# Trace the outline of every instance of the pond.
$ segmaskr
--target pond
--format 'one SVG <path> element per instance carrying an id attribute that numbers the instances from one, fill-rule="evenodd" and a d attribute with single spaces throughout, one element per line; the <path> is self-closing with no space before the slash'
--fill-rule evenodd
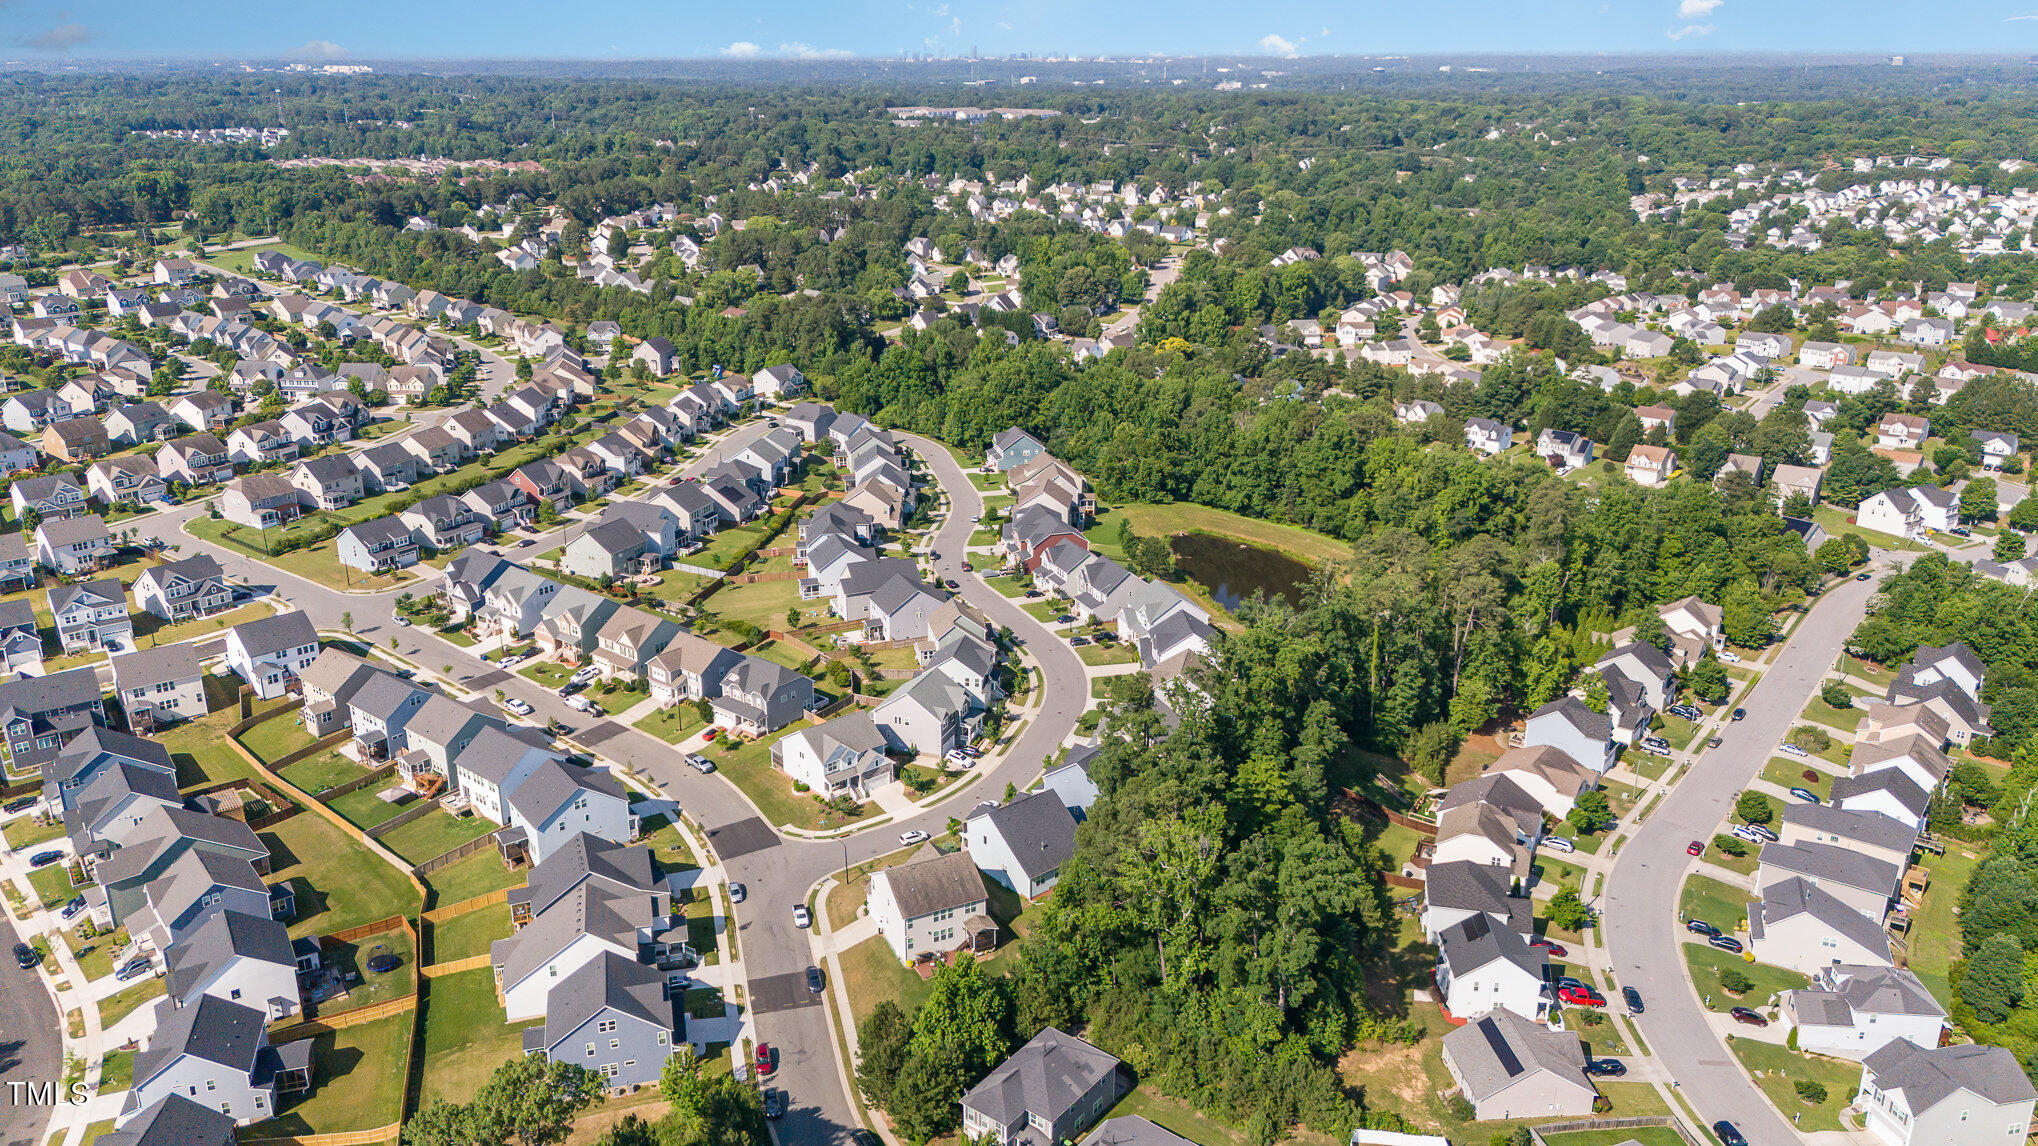
<path id="1" fill-rule="evenodd" d="M 1235 611 L 1241 601 L 1260 592 L 1298 606 L 1314 571 L 1310 565 L 1276 551 L 1201 533 L 1183 533 L 1170 539 L 1170 548 L 1182 573 L 1205 587 L 1223 608 Z"/>

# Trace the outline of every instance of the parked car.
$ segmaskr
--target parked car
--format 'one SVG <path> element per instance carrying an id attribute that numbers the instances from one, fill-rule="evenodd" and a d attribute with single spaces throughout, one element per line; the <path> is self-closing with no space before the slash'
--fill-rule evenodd
<path id="1" fill-rule="evenodd" d="M 769 1043 L 759 1043 L 756 1048 L 755 1055 L 756 1069 L 759 1075 L 768 1075 L 774 1072 L 776 1067 L 776 1054 Z"/>
<path id="2" fill-rule="evenodd" d="M 1577 989 L 1590 990 L 1589 986 L 1581 980 L 1573 976 L 1561 975 L 1554 978 L 1552 986 L 1559 991 L 1566 989 Z"/>
<path id="3" fill-rule="evenodd" d="M 1720 933 L 1714 926 L 1702 920 L 1694 919 L 1687 921 L 1685 925 L 1688 932 L 1708 936 L 1715 936 Z"/>
<path id="4" fill-rule="evenodd" d="M 795 925 L 800 928 L 808 928 L 811 924 L 811 915 L 807 907 L 803 904 L 797 904 L 793 906 L 792 914 Z"/>
<path id="5" fill-rule="evenodd" d="M 1689 720 L 1702 720 L 1702 713 L 1692 705 L 1671 705 L 1666 711 L 1673 715 Z"/>
<path id="6" fill-rule="evenodd" d="M 772 1087 L 765 1090 L 763 1099 L 764 1113 L 768 1119 L 777 1119 L 784 1116 L 786 1105 L 784 1092 L 778 1088 Z"/>
<path id="7" fill-rule="evenodd" d="M 946 588 L 952 591 L 959 591 L 961 588 L 960 582 L 952 577 L 943 582 Z"/>
<path id="8" fill-rule="evenodd" d="M 116 971 L 116 980 L 123 982 L 130 981 L 150 972 L 152 968 L 150 961 L 147 956 L 140 956 L 131 960 Z"/>
<path id="9" fill-rule="evenodd" d="M 920 830 L 909 830 L 900 834 L 899 839 L 902 846 L 911 846 L 926 842 L 929 838 L 928 833 Z"/>
<path id="10" fill-rule="evenodd" d="M 584 686 L 575 684 L 570 681 L 560 686 L 557 690 L 557 695 L 563 698 L 569 698 L 580 692 Z"/>
<path id="11" fill-rule="evenodd" d="M 1723 740 L 1718 736 L 1710 736 L 1707 741 L 1707 748 L 1717 748 L 1721 746 Z"/>
<path id="12" fill-rule="evenodd" d="M 72 899 L 65 904 L 61 911 L 61 919 L 67 922 L 86 909 L 86 900 L 80 896 Z"/>
<path id="13" fill-rule="evenodd" d="M 1722 1120 L 1713 1124 L 1712 1130 L 1723 1146 L 1747 1146 L 1747 1141 L 1735 1125 L 1729 1121 Z"/>
<path id="14" fill-rule="evenodd" d="M 1736 707 L 1731 714 L 1730 720 L 1734 722 L 1738 722 L 1744 719 L 1746 715 L 1745 708 Z"/>
<path id="15" fill-rule="evenodd" d="M 1742 659 L 1735 653 L 1729 650 L 1721 649 L 1717 655 L 1718 659 L 1727 663 L 1739 663 Z"/>
<path id="16" fill-rule="evenodd" d="M 591 715 L 603 715 L 603 710 L 586 696 L 577 694 L 566 699 L 568 706 L 580 712 Z"/>
<path id="17" fill-rule="evenodd" d="M 1543 949 L 1550 957 L 1563 958 L 1568 954 L 1567 949 L 1562 945 L 1543 937 L 1531 937 L 1528 941 L 1530 946 Z"/>
<path id="18" fill-rule="evenodd" d="M 1798 758 L 1805 758 L 1810 755 L 1805 749 L 1797 745 L 1786 742 L 1778 746 L 1778 751 L 1782 754 Z"/>
<path id="19" fill-rule="evenodd" d="M 32 807 L 39 801 L 40 797 L 35 795 L 31 795 L 18 798 L 7 803 L 4 807 L 5 812 L 11 814 L 20 812 Z"/>
<path id="20" fill-rule="evenodd" d="M 57 862 L 63 859 L 65 853 L 59 850 L 50 850 L 34 854 L 29 861 L 30 868 L 41 868 Z"/>
<path id="21" fill-rule="evenodd" d="M 1042 597 L 1042 592 L 1036 589 L 1028 589 L 1023 592 L 1022 596 L 1029 599 Z"/>
<path id="22" fill-rule="evenodd" d="M 824 989 L 825 983 L 823 973 L 817 966 L 810 966 L 806 968 L 805 975 L 807 986 L 810 993 L 818 994 Z"/>
<path id="23" fill-rule="evenodd" d="M 701 774 L 708 774 L 716 771 L 716 765 L 711 761 L 697 753 L 689 753 L 684 758 L 685 763 Z"/>
<path id="24" fill-rule="evenodd" d="M 511 668 L 521 663 L 528 658 L 522 654 L 511 654 L 503 657 L 500 663 L 501 667 L 506 668 Z"/>
<path id="25" fill-rule="evenodd" d="M 408 618 L 400 614 L 393 616 L 393 624 L 397 627 L 410 627 L 412 623 Z"/>
<path id="26" fill-rule="evenodd" d="M 968 768 L 973 760 L 969 755 L 960 749 L 952 749 L 944 754 L 943 758 L 948 764 L 961 768 Z"/>
<path id="27" fill-rule="evenodd" d="M 1822 799 L 1815 793 L 1803 787 L 1794 787 L 1790 789 L 1790 794 L 1804 801 L 1814 804 L 1822 804 Z"/>
<path id="28" fill-rule="evenodd" d="M 1705 849 L 1704 841 L 1694 840 L 1687 845 L 1687 854 L 1694 857 L 1702 857 Z"/>
<path id="29" fill-rule="evenodd" d="M 1730 830 L 1730 834 L 1745 841 L 1759 843 L 1764 842 L 1760 836 L 1756 834 L 1750 825 L 1742 824 L 1736 824 Z"/>
<path id="30" fill-rule="evenodd" d="M 1559 836 L 1548 836 L 1541 842 L 1541 846 L 1548 848 L 1553 851 L 1568 853 L 1575 852 L 1576 848 L 1574 842 L 1567 838 Z"/>
<path id="31" fill-rule="evenodd" d="M 534 710 L 531 705 L 519 698 L 511 697 L 505 700 L 504 707 L 513 713 L 520 716 L 530 716 Z"/>
<path id="32" fill-rule="evenodd" d="M 588 666 L 575 671 L 569 679 L 569 683 L 579 686 L 584 686 L 596 680 L 600 675 L 600 670 L 593 666 Z"/>
<path id="33" fill-rule="evenodd" d="M 1585 1069 L 1585 1073 L 1595 1076 L 1616 1077 L 1624 1076 L 1627 1069 L 1624 1063 L 1620 1059 L 1606 1058 L 1588 1060 Z"/>
<path id="34" fill-rule="evenodd" d="M 41 958 L 33 947 L 25 942 L 17 942 L 12 950 L 18 966 L 25 970 L 34 970 L 41 962 Z"/>
<path id="35" fill-rule="evenodd" d="M 1560 990 L 1559 996 L 1562 1001 L 1570 1005 L 1601 1008 L 1606 1006 L 1606 1000 L 1597 992 L 1588 987 L 1567 987 Z"/>
<path id="36" fill-rule="evenodd" d="M 1860 581 L 1867 581 L 1872 579 L 1872 574 L 1864 571 L 1856 575 L 1855 580 Z"/>
<path id="37" fill-rule="evenodd" d="M 1644 1006 L 1642 997 L 1637 989 L 1631 986 L 1622 987 L 1622 996 L 1630 1014 L 1637 1015 L 1644 1013 Z"/>
<path id="38" fill-rule="evenodd" d="M 1732 1018 L 1737 1022 L 1747 1025 L 1758 1027 L 1765 1027 L 1769 1024 L 1769 1020 L 1753 1009 L 1746 1007 L 1733 1007 L 1730 1013 Z"/>
<path id="39" fill-rule="evenodd" d="M 1091 642 L 1090 638 L 1083 636 L 1074 636 L 1069 639 L 1069 644 L 1073 647 L 1083 647 L 1089 645 Z"/>
<path id="40" fill-rule="evenodd" d="M 1753 834 L 1756 839 L 1762 842 L 1777 842 L 1780 838 L 1775 831 L 1762 824 L 1750 824 L 1745 825 Z"/>
<path id="41" fill-rule="evenodd" d="M 1743 952 L 1743 945 L 1737 938 L 1723 934 L 1714 934 L 1707 939 L 1708 945 L 1720 950 L 1736 954 Z"/>
<path id="42" fill-rule="evenodd" d="M 731 882 L 728 886 L 730 898 L 734 903 L 743 903 L 747 897 L 747 886 L 739 882 Z"/>

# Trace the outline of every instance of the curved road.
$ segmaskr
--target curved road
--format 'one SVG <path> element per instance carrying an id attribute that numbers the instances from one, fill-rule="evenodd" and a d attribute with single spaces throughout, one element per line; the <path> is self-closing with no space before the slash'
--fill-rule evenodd
<path id="1" fill-rule="evenodd" d="M 201 505 L 182 506 L 150 520 L 189 551 L 212 554 L 230 575 L 258 587 L 274 586 L 278 596 L 307 613 L 321 630 L 338 630 L 350 614 L 356 636 L 398 655 L 484 694 L 500 689 L 533 705 L 535 723 L 556 717 L 592 753 L 641 775 L 700 824 L 729 879 L 747 884 L 749 894 L 734 921 L 756 1035 L 778 1051 L 779 1067 L 771 1082 L 788 1092 L 789 1110 L 773 1131 L 785 1146 L 839 1142 L 859 1125 L 845 1086 L 836 1037 L 819 997 L 808 993 L 803 972 L 815 962 L 809 935 L 793 925 L 790 909 L 831 873 L 897 850 L 896 834 L 913 828 L 936 836 L 979 799 L 998 799 L 1009 782 L 1025 788 L 1074 729 L 1089 700 L 1087 670 L 1072 647 L 1009 599 L 961 568 L 983 499 L 945 447 L 923 438 L 898 435 L 920 453 L 930 475 L 949 497 L 949 513 L 932 540 L 937 576 L 962 583 L 962 597 L 996 625 L 1009 628 L 1041 667 L 1041 706 L 1008 749 L 930 810 L 827 841 L 785 836 L 766 823 L 734 786 L 718 775 L 701 776 L 685 766 L 672 746 L 618 722 L 588 723 L 549 688 L 480 660 L 469 651 L 418 628 L 393 625 L 395 591 L 345 594 L 180 532 L 182 522 L 205 511 Z M 769 430 L 761 419 L 736 430 L 686 467 L 694 474 Z M 543 550 L 503 550 L 513 561 Z"/>
<path id="2" fill-rule="evenodd" d="M 1721 726 L 1721 747 L 1702 752 L 1623 847 L 1607 883 L 1601 906 L 1608 961 L 1619 985 L 1636 987 L 1646 999 L 1646 1013 L 1633 1019 L 1669 1075 L 1708 1127 L 1721 1119 L 1734 1122 L 1753 1146 L 1795 1146 L 1801 1139 L 1746 1076 L 1718 1036 L 1687 975 L 1683 949 L 1687 937 L 1675 911 L 1683 881 L 1698 862 L 1685 852 L 1691 840 L 1711 840 L 1739 792 L 1759 773 L 1860 622 L 1878 583 L 1849 580 L 1826 591 L 1743 702 L 1745 720 Z"/>

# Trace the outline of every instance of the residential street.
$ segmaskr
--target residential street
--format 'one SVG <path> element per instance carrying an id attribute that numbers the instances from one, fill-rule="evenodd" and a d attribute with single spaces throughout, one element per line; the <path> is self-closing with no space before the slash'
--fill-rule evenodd
<path id="1" fill-rule="evenodd" d="M 48 1105 L 31 1103 L 25 1086 L 61 1083 L 59 1019 L 50 997 L 48 986 L 39 971 L 19 969 L 10 953 L 21 937 L 4 914 L 0 914 L 0 1137 L 0 1146 L 31 1146 L 40 1141 L 51 1114 Z"/>

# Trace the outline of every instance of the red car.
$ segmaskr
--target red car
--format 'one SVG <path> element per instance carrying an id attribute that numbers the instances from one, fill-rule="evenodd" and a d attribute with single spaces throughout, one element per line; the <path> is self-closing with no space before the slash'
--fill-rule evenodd
<path id="1" fill-rule="evenodd" d="M 1588 987 L 1565 987 L 1559 990 L 1559 998 L 1567 1004 L 1591 1007 L 1606 1007 L 1606 1000 L 1599 993 Z"/>
<path id="2" fill-rule="evenodd" d="M 775 1070 L 775 1055 L 770 1045 L 765 1043 L 759 1043 L 756 1048 L 755 1057 L 757 1072 L 761 1075 L 769 1075 Z"/>
<path id="3" fill-rule="evenodd" d="M 1704 853 L 1705 847 L 1704 842 L 1695 840 L 1687 846 L 1687 854 L 1694 857 L 1702 857 Z"/>
<path id="4" fill-rule="evenodd" d="M 1566 947 L 1545 938 L 1537 937 L 1529 940 L 1529 946 L 1543 949 L 1550 955 L 1557 958 L 1565 958 L 1568 953 Z"/>

